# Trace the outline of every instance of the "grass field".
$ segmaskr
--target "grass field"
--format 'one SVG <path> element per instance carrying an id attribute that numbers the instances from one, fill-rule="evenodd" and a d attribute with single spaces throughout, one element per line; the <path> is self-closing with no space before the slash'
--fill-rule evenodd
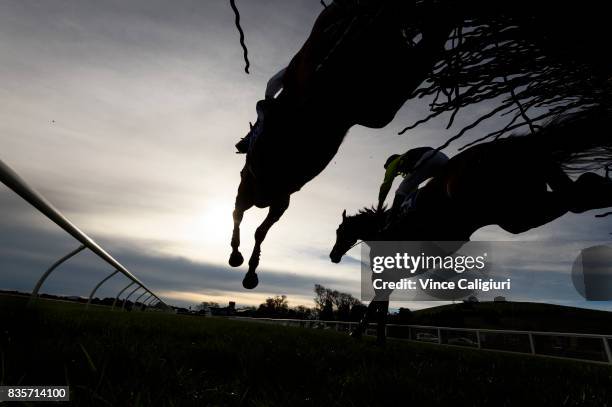
<path id="1" fill-rule="evenodd" d="M 357 342 L 337 332 L 311 330 L 219 319 L 137 312 L 114 312 L 98 308 L 87 311 L 79 304 L 42 301 L 34 308 L 25 308 L 23 298 L 3 296 L 0 300 L 0 381 L 2 385 L 70 385 L 73 403 L 77 405 L 136 406 L 163 405 L 172 406 L 207 405 L 288 406 L 426 405 L 521 406 L 610 405 L 612 397 L 612 368 L 601 365 L 442 347 L 425 344 L 391 342 L 382 350 L 368 340 Z"/>

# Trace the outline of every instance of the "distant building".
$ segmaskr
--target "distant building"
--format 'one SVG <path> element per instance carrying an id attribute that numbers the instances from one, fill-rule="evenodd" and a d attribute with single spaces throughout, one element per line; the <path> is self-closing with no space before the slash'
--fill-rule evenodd
<path id="1" fill-rule="evenodd" d="M 494 298 L 494 302 L 506 302 L 506 298 L 503 296 L 497 296 Z"/>
<path id="2" fill-rule="evenodd" d="M 232 316 L 236 314 L 235 302 L 234 301 L 230 301 L 227 307 L 209 307 L 208 310 L 210 311 L 210 315 L 213 316 Z"/>

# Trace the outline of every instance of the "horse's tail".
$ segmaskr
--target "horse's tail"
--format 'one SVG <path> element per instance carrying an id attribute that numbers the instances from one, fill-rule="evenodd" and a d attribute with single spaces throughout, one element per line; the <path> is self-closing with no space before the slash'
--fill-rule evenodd
<path id="1" fill-rule="evenodd" d="M 568 172 L 575 173 L 581 173 L 587 171 L 595 171 L 612 165 L 612 110 L 602 107 L 598 107 L 559 117 L 547 123 L 537 133 L 539 148 L 548 154 Z"/>

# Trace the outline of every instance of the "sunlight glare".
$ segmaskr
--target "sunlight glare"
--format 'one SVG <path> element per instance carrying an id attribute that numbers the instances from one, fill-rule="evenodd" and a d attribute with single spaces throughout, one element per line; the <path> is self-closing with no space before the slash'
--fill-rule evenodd
<path id="1" fill-rule="evenodd" d="M 201 213 L 194 216 L 188 228 L 187 239 L 198 245 L 216 245 L 222 242 L 226 245 L 229 245 L 233 225 L 232 216 L 233 204 L 228 202 L 216 201 L 212 201 L 207 204 Z"/>

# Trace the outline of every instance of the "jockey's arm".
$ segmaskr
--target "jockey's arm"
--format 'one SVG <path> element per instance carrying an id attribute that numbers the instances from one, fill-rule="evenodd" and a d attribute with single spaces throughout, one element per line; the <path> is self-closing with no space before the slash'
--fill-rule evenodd
<path id="1" fill-rule="evenodd" d="M 394 180 L 399 174 L 399 165 L 401 161 L 401 157 L 399 157 L 390 163 L 387 168 L 385 174 L 383 182 L 380 187 L 379 191 L 378 202 L 378 209 L 380 210 L 384 204 L 386 198 L 392 186 Z"/>
<path id="2" fill-rule="evenodd" d="M 269 80 L 266 87 L 265 96 L 266 99 L 272 99 L 282 90 L 283 86 L 283 78 L 287 69 L 286 67 L 285 67 L 273 76 Z"/>

